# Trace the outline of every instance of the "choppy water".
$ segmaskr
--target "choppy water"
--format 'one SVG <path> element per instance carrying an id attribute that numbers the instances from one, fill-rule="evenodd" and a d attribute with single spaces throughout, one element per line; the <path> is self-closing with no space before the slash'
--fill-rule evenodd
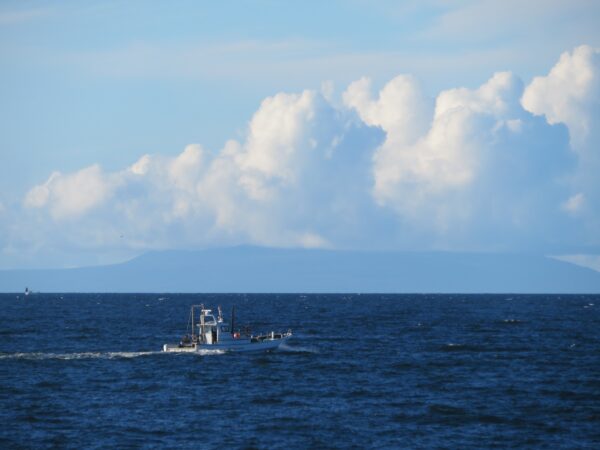
<path id="1" fill-rule="evenodd" d="M 298 448 L 512 448 L 600 448 L 600 296 L 440 295 L 76 295 L 35 295 L 17 300 L 14 294 L 0 294 L 0 446 L 4 448 L 151 448 L 155 447 Z M 185 328 L 189 304 L 222 305 L 225 311 L 236 303 L 240 326 L 251 322 L 255 331 L 293 328 L 295 336 L 283 350 L 264 354 L 160 354 L 162 343 L 177 342 Z"/>

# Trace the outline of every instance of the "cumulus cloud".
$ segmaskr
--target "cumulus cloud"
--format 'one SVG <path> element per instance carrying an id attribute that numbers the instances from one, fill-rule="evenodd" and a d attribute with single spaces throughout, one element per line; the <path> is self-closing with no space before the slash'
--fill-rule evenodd
<path id="1" fill-rule="evenodd" d="M 44 184 L 33 187 L 28 193 L 25 199 L 25 206 L 37 208 L 47 207 L 55 219 L 74 218 L 82 215 L 108 199 L 112 194 L 116 185 L 112 178 L 104 175 L 99 165 L 91 165 L 72 174 L 64 175 L 59 172 L 54 172 Z"/>
<path id="2" fill-rule="evenodd" d="M 122 171 L 104 172 L 98 164 L 70 174 L 53 173 L 46 182 L 32 188 L 24 198 L 25 213 L 37 227 L 39 240 L 50 239 L 43 231 L 60 234 L 69 247 L 146 249 L 248 243 L 279 246 L 480 250 L 557 250 L 577 246 L 600 245 L 593 237 L 598 235 L 598 182 L 590 171 L 598 159 L 599 80 L 598 51 L 584 46 L 563 54 L 547 76 L 536 78 L 527 86 L 511 72 L 498 72 L 476 89 L 460 88 L 445 90 L 434 98 L 426 96 L 413 76 L 403 74 L 392 79 L 374 96 L 372 83 L 366 76 L 348 85 L 337 103 L 332 83 L 325 84 L 321 92 L 279 93 L 264 100 L 249 122 L 244 140 L 230 140 L 216 153 L 192 143 L 175 157 L 147 153 Z"/>
<path id="3" fill-rule="evenodd" d="M 553 67 L 548 75 L 536 77 L 524 92 L 522 100 L 524 108 L 538 115 L 544 115 L 550 124 L 563 123 L 568 126 L 573 144 L 575 149 L 581 149 L 596 131 L 598 118 L 600 110 L 600 51 L 589 46 L 581 46 L 576 48 L 571 52 L 566 52 L 561 55 L 557 64 Z"/>
<path id="4" fill-rule="evenodd" d="M 380 140 L 381 131 L 353 122 L 353 117 L 336 109 L 319 93 L 307 90 L 299 94 L 278 94 L 264 100 L 250 122 L 246 140 L 242 142 L 230 141 L 212 163 L 205 178 L 198 184 L 199 197 L 210 200 L 208 204 L 217 220 L 216 225 L 232 234 L 244 235 L 253 242 L 264 244 L 314 246 L 319 242 L 328 245 L 330 237 L 318 233 L 331 234 L 337 226 L 332 216 L 341 205 L 347 208 L 346 213 L 360 208 L 365 195 L 354 195 L 355 189 L 345 186 L 351 181 L 366 193 L 368 184 L 368 157 Z"/>
<path id="5" fill-rule="evenodd" d="M 181 154 L 174 159 L 169 165 L 168 173 L 171 181 L 174 185 L 183 190 L 193 190 L 197 179 L 202 168 L 203 156 L 203 148 L 199 145 L 188 145 Z"/>
<path id="6" fill-rule="evenodd" d="M 250 243 L 285 246 L 329 247 L 336 238 L 336 228 L 343 236 L 347 227 L 370 218 L 360 214 L 369 199 L 370 168 L 369 159 L 373 149 L 382 141 L 382 132 L 359 122 L 350 112 L 337 110 L 318 92 L 308 90 L 298 94 L 280 93 L 264 100 L 250 121 L 244 141 L 229 140 L 219 152 L 212 154 L 196 144 L 189 145 L 178 156 L 145 155 L 122 171 L 104 173 L 98 165 L 70 174 L 54 173 L 46 183 L 33 187 L 26 196 L 24 204 L 30 210 L 45 212 L 57 223 L 76 218 L 102 233 L 86 238 L 88 243 L 95 239 L 98 245 L 117 245 L 122 238 L 137 248 L 159 248 L 220 243 Z M 346 219 L 340 220 L 336 213 L 343 213 Z"/>
<path id="7" fill-rule="evenodd" d="M 523 93 L 522 103 L 525 109 L 543 117 L 550 123 L 561 123 L 568 127 L 573 152 L 577 153 L 577 170 L 570 174 L 570 182 L 575 192 L 562 205 L 564 211 L 573 216 L 578 216 L 585 228 L 585 233 L 581 240 L 590 245 L 600 245 L 600 183 L 598 175 L 600 166 L 600 50 L 584 45 L 562 54 L 556 64 L 547 75 L 536 77 Z"/>
<path id="8" fill-rule="evenodd" d="M 411 143 L 420 137 L 427 129 L 431 120 L 432 103 L 422 94 L 419 84 L 411 75 L 401 75 L 388 82 L 380 92 L 377 99 L 373 99 L 371 95 L 371 80 L 365 77 L 351 84 L 343 95 L 344 103 L 357 111 L 360 117 L 366 124 L 383 128 L 387 132 L 387 140 L 399 143 Z"/>
<path id="9" fill-rule="evenodd" d="M 412 228 L 428 229 L 432 232 L 427 237 L 431 241 L 438 240 L 451 247 L 494 248 L 510 248 L 527 239 L 535 239 L 535 227 L 539 225 L 539 217 L 562 220 L 557 214 L 561 202 L 569 191 L 560 181 L 560 175 L 573 164 L 564 127 L 551 125 L 524 110 L 519 102 L 524 85 L 516 76 L 506 71 L 494 75 L 478 89 L 457 88 L 441 92 L 435 100 L 427 99 L 411 77 L 397 77 L 382 89 L 377 99 L 371 99 L 368 81 L 363 79 L 351 85 L 344 95 L 346 104 L 357 111 L 361 118 L 372 125 L 380 126 L 386 133 L 386 141 L 375 151 L 373 159 L 373 197 L 381 205 L 392 209 L 405 221 L 410 221 Z"/>

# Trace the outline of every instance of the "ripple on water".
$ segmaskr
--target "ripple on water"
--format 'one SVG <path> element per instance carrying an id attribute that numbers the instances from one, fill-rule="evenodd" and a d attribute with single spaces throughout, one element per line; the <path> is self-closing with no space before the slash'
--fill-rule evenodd
<path id="1" fill-rule="evenodd" d="M 37 296 L 28 304 L 0 295 L 3 308 L 0 326 L 0 445 L 5 448 L 139 448 L 188 448 L 203 447 L 262 448 L 493 448 L 594 448 L 598 440 L 600 329 L 599 296 L 524 296 L 456 295 L 342 295 L 207 295 L 185 294 L 85 295 Z M 277 352 L 262 354 L 168 354 L 156 351 L 183 332 L 191 303 L 220 304 L 226 312 L 235 302 L 241 323 L 259 323 L 261 329 L 294 329 L 294 337 Z"/>

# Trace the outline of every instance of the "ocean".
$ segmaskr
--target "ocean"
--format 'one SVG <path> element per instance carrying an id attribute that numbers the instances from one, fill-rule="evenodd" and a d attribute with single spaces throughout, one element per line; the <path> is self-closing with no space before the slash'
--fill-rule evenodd
<path id="1" fill-rule="evenodd" d="M 47 448 L 365 448 L 600 448 L 600 295 L 373 295 L 45 294 L 0 294 L 0 448 Z M 177 343 L 185 331 L 190 305 L 203 303 L 214 308 L 221 304 L 226 317 L 234 304 L 239 326 L 250 325 L 255 332 L 292 329 L 295 335 L 280 351 L 258 354 L 205 353 L 200 355 L 160 353 L 163 343 Z"/>

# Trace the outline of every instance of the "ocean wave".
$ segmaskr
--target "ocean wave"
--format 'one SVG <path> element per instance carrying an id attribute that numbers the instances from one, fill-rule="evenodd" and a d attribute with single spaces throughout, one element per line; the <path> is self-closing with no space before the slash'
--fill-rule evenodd
<path id="1" fill-rule="evenodd" d="M 219 355 L 227 353 L 227 351 L 222 349 L 199 349 L 193 352 L 184 352 L 179 353 L 177 352 L 171 354 L 180 355 L 189 355 L 200 356 Z"/>
<path id="2" fill-rule="evenodd" d="M 168 354 L 161 351 L 141 351 L 139 352 L 86 352 L 64 353 L 25 352 L 9 353 L 0 353 L 0 360 L 5 359 L 42 360 L 70 360 L 93 359 L 124 359 L 163 354 Z M 219 350 L 203 349 L 195 352 L 187 353 L 173 353 L 177 355 L 186 354 L 191 354 L 197 356 L 224 354 L 225 350 Z"/>
<path id="3" fill-rule="evenodd" d="M 153 352 L 87 352 L 65 353 L 53 353 L 35 352 L 25 353 L 21 352 L 17 353 L 4 353 L 0 354 L 0 359 L 15 359 L 38 360 L 50 360 L 54 359 L 63 360 L 94 359 L 107 359 L 130 358 L 159 354 L 160 352 L 155 351 Z"/>

